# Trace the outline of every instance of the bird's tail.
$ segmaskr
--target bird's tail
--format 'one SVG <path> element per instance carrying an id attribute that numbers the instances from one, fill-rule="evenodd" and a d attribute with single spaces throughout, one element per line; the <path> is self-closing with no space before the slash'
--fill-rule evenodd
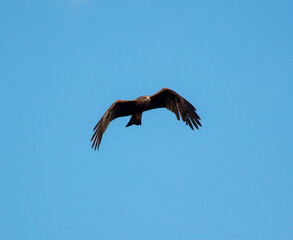
<path id="1" fill-rule="evenodd" d="M 131 126 L 132 125 L 141 125 L 141 123 L 142 113 L 140 114 L 134 114 L 132 115 L 130 120 L 126 126 L 127 127 Z"/>

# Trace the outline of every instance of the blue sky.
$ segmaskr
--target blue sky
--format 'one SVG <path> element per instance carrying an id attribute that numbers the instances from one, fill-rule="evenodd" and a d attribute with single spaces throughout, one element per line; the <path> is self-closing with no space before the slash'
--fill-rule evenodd
<path id="1" fill-rule="evenodd" d="M 72 239 L 218 239 L 293 239 L 293 161 L 292 140 L 293 96 L 293 53 L 292 2 L 288 1 L 98 1 L 89 0 L 15 1 L 1 1 L 0 30 L 1 127 L 0 180 L 0 239 Z M 172 113 L 163 109 L 143 113 L 142 126 L 125 128 L 129 118 L 121 118 L 112 122 L 105 134 L 98 152 L 92 151 L 90 140 L 93 127 L 111 104 L 117 99 L 132 99 L 142 95 L 151 95 L 164 87 L 171 88 L 189 100 L 198 110 L 203 126 L 199 131 L 192 131 Z"/>

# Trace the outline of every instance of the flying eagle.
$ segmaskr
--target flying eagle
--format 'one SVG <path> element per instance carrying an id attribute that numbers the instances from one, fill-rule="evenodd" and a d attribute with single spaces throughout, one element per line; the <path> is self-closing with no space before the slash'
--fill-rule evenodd
<path id="1" fill-rule="evenodd" d="M 195 107 L 185 99 L 173 90 L 167 88 L 163 88 L 163 89 L 151 96 L 142 96 L 133 100 L 116 100 L 109 108 L 100 120 L 93 129 L 94 133 L 91 139 L 93 141 L 92 146 L 95 150 L 100 147 L 101 140 L 103 135 L 111 121 L 119 117 L 131 116 L 130 120 L 126 126 L 128 127 L 132 125 L 141 125 L 142 112 L 158 108 L 166 108 L 171 111 L 175 114 L 178 120 L 180 120 L 180 115 L 182 120 L 194 130 L 194 125 L 198 130 L 201 125 L 200 118 L 196 112 Z"/>

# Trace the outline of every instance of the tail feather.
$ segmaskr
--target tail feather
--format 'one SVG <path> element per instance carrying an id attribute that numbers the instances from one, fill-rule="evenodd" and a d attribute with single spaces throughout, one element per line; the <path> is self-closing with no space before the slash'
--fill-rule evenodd
<path id="1" fill-rule="evenodd" d="M 132 115 L 130 120 L 126 126 L 127 127 L 131 126 L 132 125 L 141 125 L 141 120 L 142 114 L 134 114 Z"/>

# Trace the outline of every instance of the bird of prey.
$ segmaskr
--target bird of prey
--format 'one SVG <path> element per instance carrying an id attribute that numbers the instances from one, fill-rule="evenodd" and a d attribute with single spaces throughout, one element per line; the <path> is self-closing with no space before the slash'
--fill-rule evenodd
<path id="1" fill-rule="evenodd" d="M 178 120 L 182 119 L 193 131 L 195 126 L 198 130 L 201 125 L 199 116 L 196 112 L 195 107 L 185 99 L 173 90 L 167 88 L 163 88 L 163 89 L 151 96 L 142 96 L 137 98 L 133 100 L 116 100 L 108 109 L 100 120 L 93 129 L 94 133 L 91 139 L 92 143 L 92 148 L 99 149 L 100 144 L 104 133 L 111 121 L 119 117 L 131 116 L 130 120 L 126 126 L 127 127 L 134 125 L 141 125 L 142 112 L 158 108 L 166 108 L 171 111 L 175 114 Z"/>

